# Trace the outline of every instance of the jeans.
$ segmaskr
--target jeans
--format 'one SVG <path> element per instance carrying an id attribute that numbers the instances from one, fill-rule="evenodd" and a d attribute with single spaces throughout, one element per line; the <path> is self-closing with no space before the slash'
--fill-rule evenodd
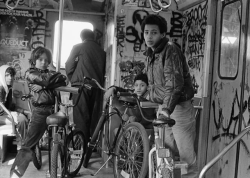
<path id="1" fill-rule="evenodd" d="M 197 178 L 198 176 L 198 170 L 196 158 L 196 154 L 194 150 L 194 145 L 196 133 L 196 123 L 194 115 L 195 113 L 193 106 L 190 100 L 184 102 L 182 102 L 176 105 L 176 106 L 173 112 L 173 113 L 169 116 L 176 121 L 176 124 L 172 127 L 166 126 L 165 129 L 165 142 L 170 149 L 174 151 L 178 149 L 180 157 L 180 160 L 185 162 L 189 165 L 188 166 L 187 174 L 183 174 L 181 178 Z"/>
<path id="2" fill-rule="evenodd" d="M 24 143 L 19 151 L 11 168 L 10 173 L 11 177 L 13 173 L 17 175 L 18 177 L 22 177 L 26 170 L 28 166 L 30 161 L 32 160 L 33 152 L 32 150 L 42 137 L 47 127 L 46 120 L 47 116 L 51 115 L 53 112 L 53 106 L 50 106 L 46 107 L 33 107 L 32 109 L 32 113 L 31 120 L 29 124 L 28 132 L 25 139 Z"/>

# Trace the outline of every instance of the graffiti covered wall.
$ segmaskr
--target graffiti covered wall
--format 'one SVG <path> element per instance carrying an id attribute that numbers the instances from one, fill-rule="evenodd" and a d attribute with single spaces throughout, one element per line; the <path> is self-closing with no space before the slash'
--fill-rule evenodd
<path id="1" fill-rule="evenodd" d="M 197 95 L 201 97 L 202 95 L 202 83 L 204 78 L 203 74 L 204 66 L 204 58 L 205 40 L 207 21 L 207 1 L 206 1 L 191 8 L 183 12 L 183 38 L 182 49 L 186 57 L 194 85 L 197 86 Z"/>
<path id="2" fill-rule="evenodd" d="M 116 68 L 115 81 L 115 85 L 127 88 L 131 88 L 133 83 L 133 79 L 136 74 L 137 73 L 145 68 L 145 57 L 143 53 L 146 49 L 146 45 L 144 41 L 143 34 L 141 30 L 141 24 L 144 18 L 149 14 L 153 13 L 147 1 L 138 0 L 134 1 L 123 0 L 119 2 L 118 6 L 116 26 L 117 50 Z M 167 37 L 181 48 L 182 27 L 183 25 L 182 18 L 182 14 L 181 12 L 169 10 L 170 11 L 162 11 L 158 14 L 162 16 L 166 19 L 168 26 Z M 155 5 L 158 4 L 153 1 Z"/>

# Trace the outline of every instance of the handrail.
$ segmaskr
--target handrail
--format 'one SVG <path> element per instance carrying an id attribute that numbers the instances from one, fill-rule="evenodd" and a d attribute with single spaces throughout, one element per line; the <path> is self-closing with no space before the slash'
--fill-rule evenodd
<path id="1" fill-rule="evenodd" d="M 163 10 L 164 9 L 166 9 L 170 7 L 171 5 L 171 0 L 169 0 L 169 2 L 165 7 L 161 2 L 161 0 L 158 0 L 158 4 L 160 8 L 159 10 L 155 9 L 154 8 L 152 2 L 152 0 L 149 0 L 150 6 L 152 11 L 156 13 L 157 13 Z"/>
<path id="2" fill-rule="evenodd" d="M 236 138 L 231 141 L 219 154 L 208 163 L 207 163 L 201 171 L 199 175 L 199 178 L 203 178 L 203 177 L 208 170 L 225 154 L 239 141 L 240 141 L 243 136 L 250 131 L 250 126 L 249 126 L 244 129 L 243 129 L 241 133 L 236 136 Z"/>

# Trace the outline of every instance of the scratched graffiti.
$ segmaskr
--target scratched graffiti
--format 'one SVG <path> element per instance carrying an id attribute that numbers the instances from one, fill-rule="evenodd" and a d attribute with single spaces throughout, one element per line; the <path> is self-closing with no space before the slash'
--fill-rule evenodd
<path id="1" fill-rule="evenodd" d="M 182 28 L 183 38 L 182 49 L 186 57 L 190 70 L 191 75 L 194 75 L 199 86 L 197 95 L 201 96 L 203 75 L 203 66 L 204 58 L 205 40 L 206 31 L 207 19 L 207 1 L 206 1 L 202 3 L 185 11 L 184 10 L 183 17 L 183 30 Z"/>
<path id="2" fill-rule="evenodd" d="M 238 91 L 242 90 L 232 87 L 230 83 L 214 81 L 213 85 L 213 91 L 214 97 L 211 104 L 211 123 L 210 130 L 214 130 L 211 135 L 211 141 L 212 141 L 211 145 L 213 152 L 209 153 L 209 150 L 207 155 L 213 155 L 218 149 L 218 153 L 229 143 L 238 136 L 239 132 L 239 125 L 241 125 L 242 129 L 250 125 L 250 119 L 249 115 L 250 111 L 250 98 L 249 93 L 242 102 Z M 250 134 L 248 132 L 245 137 L 239 141 L 240 145 L 240 159 L 243 158 L 240 162 L 240 169 L 245 170 L 246 169 L 249 175 L 249 162 L 246 160 L 249 160 L 250 156 L 249 138 Z M 230 156 L 224 156 L 220 163 L 219 172 L 218 172 L 221 177 L 229 177 L 222 174 L 229 174 L 227 168 L 220 165 L 224 164 L 228 164 L 228 162 L 231 158 L 236 156 L 234 152 L 230 152 Z M 244 166 L 241 165 L 246 165 L 246 167 Z M 229 167 L 233 165 L 229 165 Z"/>

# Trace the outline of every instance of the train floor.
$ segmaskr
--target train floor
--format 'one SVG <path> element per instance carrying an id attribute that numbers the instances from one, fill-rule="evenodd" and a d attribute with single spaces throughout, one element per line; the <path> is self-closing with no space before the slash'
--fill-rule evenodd
<path id="1" fill-rule="evenodd" d="M 99 154 L 94 152 L 90 160 L 88 168 L 86 168 L 82 167 L 79 172 L 76 178 L 114 178 L 113 172 L 113 168 L 109 167 L 108 168 L 104 167 L 96 176 L 91 176 L 91 174 L 95 173 L 101 166 L 103 164 L 103 160 Z M 23 178 L 48 178 L 48 176 L 46 176 L 46 174 L 49 168 L 48 164 L 48 156 L 47 151 L 42 151 L 42 155 L 43 165 L 41 169 L 39 170 L 36 169 L 32 162 L 29 165 L 29 166 L 24 175 Z M 9 173 L 10 169 L 15 157 L 16 153 L 9 153 L 4 163 L 0 163 L 0 178 L 9 178 Z"/>

